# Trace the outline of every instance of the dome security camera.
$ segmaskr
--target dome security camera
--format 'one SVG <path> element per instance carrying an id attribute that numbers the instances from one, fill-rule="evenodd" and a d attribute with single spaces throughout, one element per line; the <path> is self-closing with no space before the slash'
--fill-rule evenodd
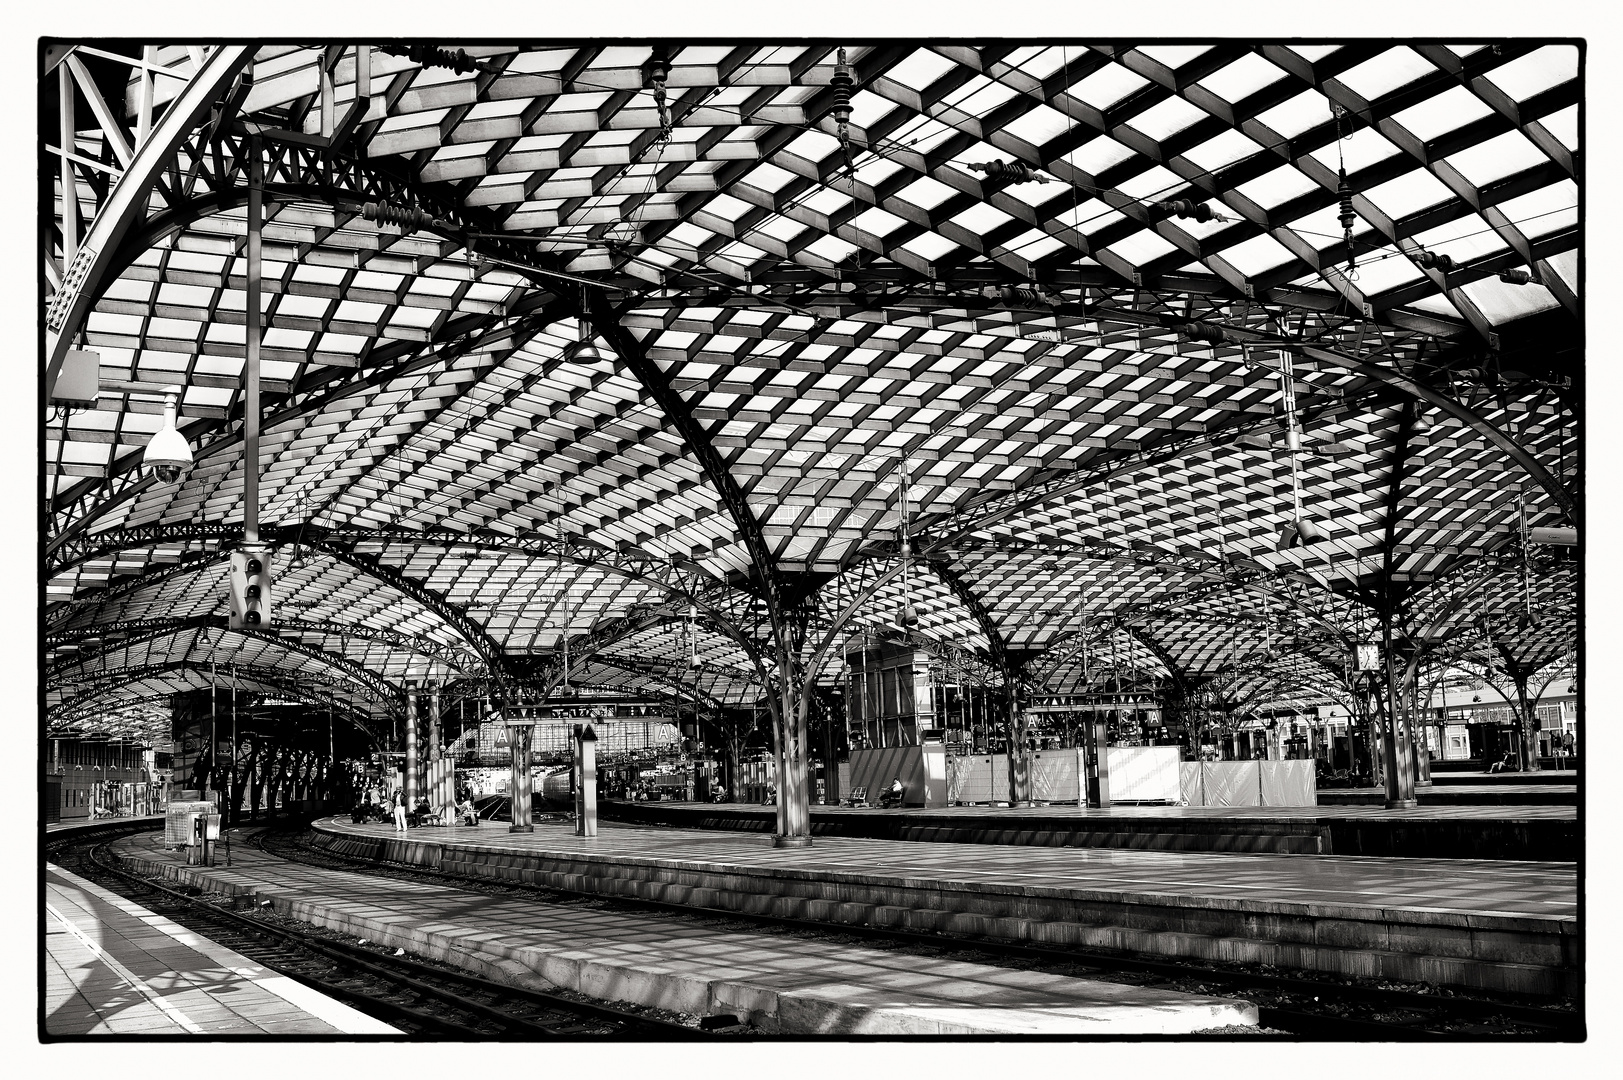
<path id="1" fill-rule="evenodd" d="M 143 454 L 142 463 L 161 484 L 176 483 L 193 463 L 192 451 L 185 439 L 176 427 L 176 409 L 179 393 L 178 388 L 166 392 L 165 398 L 163 426 L 153 435 Z"/>

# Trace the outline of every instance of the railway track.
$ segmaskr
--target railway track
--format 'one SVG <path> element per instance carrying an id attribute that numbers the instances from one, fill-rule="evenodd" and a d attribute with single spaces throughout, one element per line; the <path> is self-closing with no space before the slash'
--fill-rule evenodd
<path id="1" fill-rule="evenodd" d="M 106 887 L 273 970 L 304 983 L 400 1029 L 409 1037 L 427 1039 L 530 1041 L 562 1039 L 683 1040 L 708 1037 L 714 1032 L 660 1017 L 583 1000 L 576 995 L 551 994 L 499 983 L 447 965 L 425 962 L 347 940 L 343 936 L 251 907 L 242 911 L 239 901 L 185 887 L 176 889 L 123 869 L 108 849 L 113 840 L 137 830 L 112 825 L 109 829 L 71 834 L 47 843 L 47 856 L 62 867 Z"/>
<path id="2" fill-rule="evenodd" d="M 1520 1041 L 1576 1041 L 1586 1037 L 1582 1014 L 1577 1009 L 1488 996 L 1460 994 L 1451 989 L 1278 972 L 1264 969 L 1156 959 L 1085 948 L 1050 948 L 922 932 L 827 923 L 569 891 L 540 886 L 466 878 L 428 868 L 385 865 L 312 847 L 294 831 L 265 831 L 254 840 L 268 853 L 307 864 L 410 879 L 454 883 L 458 888 L 495 895 L 529 895 L 547 903 L 584 904 L 625 911 L 657 911 L 666 917 L 698 920 L 708 924 L 803 935 L 993 964 L 1207 995 L 1242 997 L 1257 1004 L 1262 1028 L 1306 1039 L 1379 1041 L 1505 1038 Z"/>

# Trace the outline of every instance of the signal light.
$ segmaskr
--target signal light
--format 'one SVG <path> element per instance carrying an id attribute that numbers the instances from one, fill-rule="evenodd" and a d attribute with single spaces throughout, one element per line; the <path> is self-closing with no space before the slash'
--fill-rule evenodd
<path id="1" fill-rule="evenodd" d="M 254 629 L 268 627 L 272 621 L 272 585 L 268 553 L 237 551 L 231 553 L 228 581 L 230 602 L 228 625 L 230 629 Z"/>

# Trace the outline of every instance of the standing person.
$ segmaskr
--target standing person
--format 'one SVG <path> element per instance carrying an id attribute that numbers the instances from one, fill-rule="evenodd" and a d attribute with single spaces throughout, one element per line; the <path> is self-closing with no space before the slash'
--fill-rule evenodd
<path id="1" fill-rule="evenodd" d="M 402 789 L 396 789 L 393 798 L 393 815 L 395 831 L 400 832 L 407 832 L 406 807 L 405 793 Z"/>

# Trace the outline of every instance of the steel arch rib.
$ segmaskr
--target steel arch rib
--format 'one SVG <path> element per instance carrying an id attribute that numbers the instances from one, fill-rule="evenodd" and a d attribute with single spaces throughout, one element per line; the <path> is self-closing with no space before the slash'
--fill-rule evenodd
<path id="1" fill-rule="evenodd" d="M 318 648 L 281 638 L 274 631 L 241 629 L 237 630 L 227 629 L 222 632 L 272 643 L 286 650 L 309 658 L 334 669 L 350 680 L 366 687 L 380 696 L 397 692 L 398 688 L 384 678 L 345 658 Z M 132 635 L 118 644 L 115 648 L 126 649 L 144 643 L 182 634 L 193 628 L 188 625 L 162 628 L 155 628 Z M 47 680 L 73 681 L 67 678 L 75 665 L 82 666 L 87 660 L 77 660 L 48 668 L 46 674 Z M 187 660 L 188 665 L 198 666 L 198 662 Z"/>
<path id="2" fill-rule="evenodd" d="M 178 672 L 193 672 L 201 674 L 201 668 L 189 661 L 169 661 L 164 663 L 109 670 L 101 674 L 105 675 L 84 691 L 49 708 L 46 715 L 56 719 L 71 718 L 71 714 L 100 698 L 134 682 Z M 372 718 L 373 714 L 364 714 L 353 708 L 353 704 L 335 694 L 319 692 L 309 684 L 301 684 L 295 679 L 286 678 L 275 669 L 239 665 L 235 671 L 240 681 L 251 681 L 287 694 L 337 706 L 349 706 L 347 710 L 358 726 L 374 737 L 379 733 L 359 721 L 362 715 Z M 382 715 L 389 715 L 393 702 L 369 697 L 361 699 L 384 707 Z"/>
<path id="3" fill-rule="evenodd" d="M 455 646 L 364 625 L 316 621 L 283 622 L 278 623 L 273 635 L 280 639 L 281 632 L 287 630 L 330 637 L 352 638 L 358 641 L 375 642 L 411 655 L 434 660 L 455 671 L 466 672 L 479 669 L 470 652 Z M 122 619 L 107 623 L 92 623 L 69 630 L 61 629 L 47 633 L 47 646 L 76 642 L 92 636 L 106 636 L 110 631 L 132 635 L 119 645 L 138 640 L 134 635 L 158 635 L 189 630 L 225 629 L 218 615 L 209 614 L 172 618 L 142 619 Z"/>
<path id="4" fill-rule="evenodd" d="M 330 541 L 317 530 L 310 530 L 300 539 L 301 543 L 349 565 L 420 605 L 453 628 L 494 672 L 504 672 L 506 655 L 501 646 L 478 624 L 451 606 L 443 598 L 378 560 L 349 550 L 347 545 Z M 96 602 L 105 603 L 123 598 L 133 591 L 155 585 L 178 575 L 196 572 L 219 563 L 221 552 L 207 550 L 188 553 L 175 563 L 163 564 L 111 586 Z M 242 529 L 229 530 L 221 526 L 221 540 L 240 538 Z M 72 616 L 70 607 L 58 625 L 64 625 Z M 275 535 L 271 530 L 265 530 L 267 539 Z"/>
<path id="5" fill-rule="evenodd" d="M 253 57 L 255 45 L 217 46 L 135 153 L 133 160 L 116 183 L 87 232 L 79 250 L 85 261 L 82 275 L 58 327 L 47 325 L 45 344 L 47 397 L 55 383 L 68 347 L 82 325 L 122 239 L 132 223 L 144 213 L 153 182 L 172 159 L 173 154 L 204 113 Z"/>

